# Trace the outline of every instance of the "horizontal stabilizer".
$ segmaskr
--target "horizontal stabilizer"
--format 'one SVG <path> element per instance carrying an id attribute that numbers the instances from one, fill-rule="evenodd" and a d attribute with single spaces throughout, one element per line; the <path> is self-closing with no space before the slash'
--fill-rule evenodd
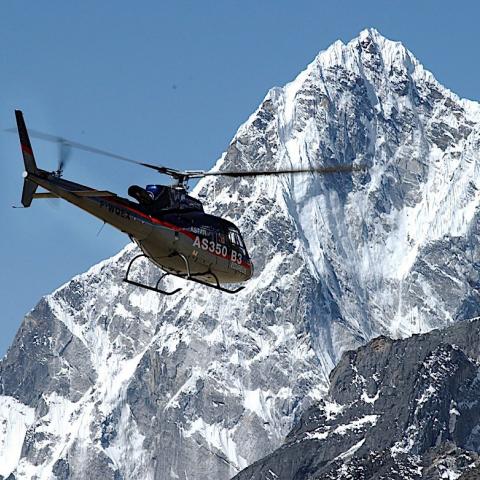
<path id="1" fill-rule="evenodd" d="M 50 192 L 44 192 L 40 193 L 34 193 L 33 195 L 33 199 L 38 199 L 55 198 L 59 198 L 58 195 L 54 194 Z"/>
<path id="2" fill-rule="evenodd" d="M 116 196 L 116 194 L 107 191 L 87 190 L 81 190 L 79 191 L 69 191 L 67 192 L 77 196 L 84 197 L 91 197 L 89 198 L 98 197 L 109 197 Z M 42 199 L 61 198 L 61 196 L 57 194 L 50 192 L 43 192 L 39 193 L 33 193 L 33 199 Z"/>
<path id="3" fill-rule="evenodd" d="M 116 196 L 116 194 L 108 191 L 87 190 L 83 190 L 81 191 L 73 191 L 69 192 L 72 193 L 78 196 L 85 197 L 109 197 Z"/>

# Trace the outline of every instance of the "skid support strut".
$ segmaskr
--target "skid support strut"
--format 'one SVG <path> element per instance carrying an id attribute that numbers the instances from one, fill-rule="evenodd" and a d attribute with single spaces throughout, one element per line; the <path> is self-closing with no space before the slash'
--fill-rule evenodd
<path id="1" fill-rule="evenodd" d="M 155 287 L 148 285 L 144 284 L 136 281 L 129 278 L 130 271 L 132 266 L 135 261 L 142 257 L 149 258 L 144 254 L 139 254 L 131 260 L 129 264 L 123 281 L 132 285 L 147 289 L 164 295 L 172 295 L 180 291 L 182 288 L 177 288 L 171 291 L 166 291 L 159 288 L 160 283 L 165 277 L 169 275 L 167 272 L 163 273 L 157 281 Z"/>

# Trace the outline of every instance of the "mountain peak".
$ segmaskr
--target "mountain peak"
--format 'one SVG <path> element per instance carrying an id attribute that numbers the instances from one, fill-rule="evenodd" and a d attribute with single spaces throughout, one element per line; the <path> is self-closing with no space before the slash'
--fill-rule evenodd
<path id="1" fill-rule="evenodd" d="M 373 63 L 378 69 L 382 69 L 388 71 L 395 64 L 403 68 L 407 68 L 410 74 L 416 67 L 421 66 L 416 59 L 405 47 L 401 42 L 391 40 L 383 36 L 375 28 L 368 28 L 361 31 L 358 36 L 353 39 L 346 44 L 338 40 L 325 50 L 320 52 L 312 64 L 320 68 L 328 68 L 337 65 L 342 65 L 347 68 L 356 71 L 360 71 L 366 66 Z"/>
<path id="2" fill-rule="evenodd" d="M 364 43 L 374 43 L 382 47 L 386 45 L 390 47 L 395 47 L 401 49 L 405 49 L 402 42 L 396 41 L 391 40 L 383 35 L 376 29 L 372 27 L 363 29 L 356 38 L 352 39 L 349 43 L 353 43 L 357 42 Z"/>
<path id="3" fill-rule="evenodd" d="M 360 32 L 358 36 L 359 39 L 363 39 L 368 37 L 376 39 L 379 39 L 386 40 L 386 37 L 385 37 L 379 33 L 379 32 L 376 28 L 372 27 L 367 27 Z"/>
<path id="4" fill-rule="evenodd" d="M 259 122 L 259 116 L 271 115 L 273 111 L 265 112 L 262 106 L 273 104 L 278 113 L 278 118 L 284 126 L 281 133 L 288 136 L 291 132 L 291 126 L 294 122 L 297 109 L 297 100 L 303 97 L 298 93 L 314 90 L 324 95 L 324 103 L 331 100 L 331 96 L 338 90 L 342 90 L 346 94 L 354 88 L 365 89 L 369 96 L 368 100 L 374 108 L 382 110 L 386 115 L 390 115 L 391 109 L 399 111 L 406 107 L 405 101 L 413 107 L 416 102 L 423 102 L 428 97 L 442 98 L 450 105 L 456 105 L 466 116 L 469 122 L 476 123 L 480 122 L 480 103 L 462 99 L 438 82 L 430 71 L 426 70 L 416 58 L 401 42 L 391 40 L 385 37 L 374 28 L 368 28 L 361 31 L 358 36 L 345 44 L 339 39 L 326 49 L 318 53 L 312 62 L 290 82 L 283 87 L 275 87 L 270 90 L 259 108 L 237 132 L 236 138 L 241 137 L 254 122 Z M 384 101 L 378 103 L 382 96 Z M 222 160 L 217 166 L 221 168 Z M 352 82 L 355 78 L 356 87 Z"/>

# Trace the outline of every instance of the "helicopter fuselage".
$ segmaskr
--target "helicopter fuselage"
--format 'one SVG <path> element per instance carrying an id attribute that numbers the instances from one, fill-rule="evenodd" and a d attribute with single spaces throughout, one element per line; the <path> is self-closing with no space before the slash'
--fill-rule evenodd
<path id="1" fill-rule="evenodd" d="M 101 191 L 61 178 L 54 173 L 38 169 L 33 173 L 28 171 L 26 179 L 50 192 L 50 194 L 33 194 L 33 198 L 50 196 L 59 197 L 78 207 L 130 236 L 149 259 L 166 272 L 186 278 L 199 280 L 209 283 L 239 283 L 250 279 L 253 273 L 253 267 L 239 231 L 234 224 L 224 219 L 198 211 L 168 209 L 164 211 L 158 209 L 154 212 L 148 207 L 118 196 L 113 192 Z"/>

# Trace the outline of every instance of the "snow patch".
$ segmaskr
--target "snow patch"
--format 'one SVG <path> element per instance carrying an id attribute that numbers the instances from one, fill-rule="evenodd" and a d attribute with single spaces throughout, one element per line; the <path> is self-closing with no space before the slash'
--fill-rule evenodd
<path id="1" fill-rule="evenodd" d="M 34 423 L 34 409 L 23 404 L 14 398 L 7 396 L 0 396 L 0 475 L 6 478 L 14 471 L 19 461 L 23 443 L 25 438 L 26 431 Z"/>

